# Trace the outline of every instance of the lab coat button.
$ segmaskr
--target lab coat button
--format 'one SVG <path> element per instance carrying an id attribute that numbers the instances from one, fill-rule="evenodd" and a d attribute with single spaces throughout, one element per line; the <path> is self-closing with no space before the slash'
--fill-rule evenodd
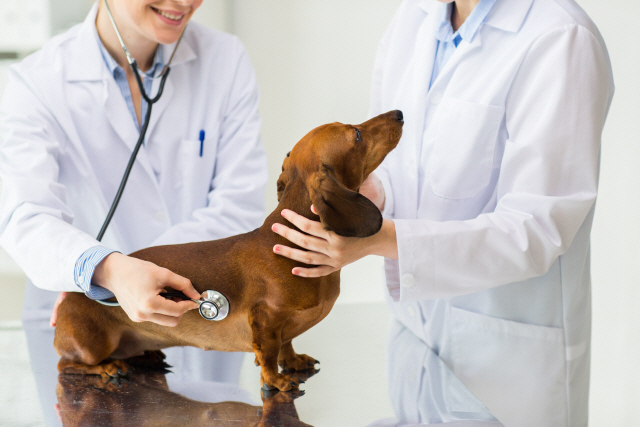
<path id="1" fill-rule="evenodd" d="M 442 92 L 434 92 L 431 97 L 431 103 L 435 105 L 439 104 L 442 100 L 442 96 L 443 98 Z"/>
<path id="2" fill-rule="evenodd" d="M 84 278 L 85 277 L 81 276 L 79 277 L 78 278 L 78 282 L 80 285 L 84 283 Z"/>
<path id="3" fill-rule="evenodd" d="M 415 311 L 412 307 L 408 307 L 407 309 L 408 313 L 411 318 L 415 318 Z"/>
<path id="4" fill-rule="evenodd" d="M 401 285 L 404 287 L 409 288 L 413 286 L 414 284 L 414 276 L 411 274 L 406 274 L 402 276 L 401 281 Z"/>
<path id="5" fill-rule="evenodd" d="M 164 212 L 160 211 L 157 211 L 154 216 L 155 220 L 161 223 L 163 223 L 167 221 L 167 216 Z"/>

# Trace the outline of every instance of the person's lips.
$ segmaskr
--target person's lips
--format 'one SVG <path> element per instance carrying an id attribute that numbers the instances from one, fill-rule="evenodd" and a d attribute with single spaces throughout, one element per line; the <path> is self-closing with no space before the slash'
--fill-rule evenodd
<path id="1" fill-rule="evenodd" d="M 182 12 L 166 10 L 162 10 L 152 7 L 152 10 L 165 22 L 172 25 L 179 25 L 182 21 L 186 14 L 187 13 Z"/>

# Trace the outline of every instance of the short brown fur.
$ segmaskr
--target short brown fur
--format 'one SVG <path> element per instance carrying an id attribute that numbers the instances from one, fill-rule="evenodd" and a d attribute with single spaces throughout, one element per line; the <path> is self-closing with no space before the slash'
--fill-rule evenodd
<path id="1" fill-rule="evenodd" d="M 315 359 L 295 352 L 290 341 L 325 318 L 339 295 L 340 271 L 321 278 L 299 278 L 290 273 L 294 267 L 304 265 L 272 253 L 275 244 L 292 245 L 270 229 L 277 222 L 296 228 L 281 216 L 282 209 L 290 209 L 311 219 L 319 219 L 309 209 L 313 202 L 324 228 L 345 236 L 365 237 L 379 232 L 383 219 L 375 205 L 357 192 L 360 185 L 398 143 L 402 132 L 402 113 L 394 110 L 356 126 L 334 123 L 316 128 L 299 141 L 284 161 L 282 174 L 278 180 L 278 206 L 258 229 L 248 233 L 214 241 L 153 247 L 134 252 L 131 256 L 152 262 L 189 279 L 198 292 L 213 289 L 228 297 L 231 309 L 229 316 L 220 322 L 212 322 L 202 319 L 196 310 L 186 313 L 174 329 L 149 322 L 134 323 L 120 307 L 104 306 L 79 293 L 69 294 L 59 306 L 54 345 L 61 358 L 58 366 L 61 373 L 98 374 L 104 378 L 125 374 L 129 367 L 122 359 L 173 346 L 192 346 L 207 350 L 254 352 L 261 369 L 261 385 L 287 391 L 298 386 L 298 379 L 278 371 L 278 365 L 290 370 L 313 369 Z"/>

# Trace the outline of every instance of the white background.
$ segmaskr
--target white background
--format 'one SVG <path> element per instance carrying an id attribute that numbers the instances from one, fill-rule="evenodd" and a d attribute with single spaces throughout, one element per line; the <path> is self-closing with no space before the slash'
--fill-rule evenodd
<path id="1" fill-rule="evenodd" d="M 356 123 L 365 120 L 368 107 L 370 77 L 376 45 L 400 0 L 206 0 L 196 17 L 199 22 L 237 34 L 245 44 L 255 65 L 262 94 L 263 138 L 269 157 L 270 178 L 267 193 L 268 211 L 275 207 L 275 185 L 285 153 L 308 131 L 321 124 L 333 121 Z M 640 36 L 640 27 L 636 24 L 640 13 L 640 1 L 622 0 L 613 3 L 600 0 L 579 0 L 600 29 L 608 46 L 614 70 L 616 92 L 603 137 L 600 188 L 592 237 L 593 309 L 593 334 L 590 426 L 640 426 L 640 414 L 637 408 L 640 397 L 640 308 L 640 167 Z M 376 259 L 362 261 L 343 271 L 341 304 L 382 300 L 381 263 Z M 16 317 L 22 277 L 18 268 L 4 255 L 0 254 L 0 288 L 5 299 L 0 305 L 0 319 Z M 74 0 L 73 4 L 56 0 L 56 16 L 70 17 L 78 14 L 77 4 L 87 8 L 91 5 L 87 0 Z M 0 60 L 0 92 L 4 81 L 4 62 Z M 64 24 L 54 23 L 53 28 L 62 28 Z"/>

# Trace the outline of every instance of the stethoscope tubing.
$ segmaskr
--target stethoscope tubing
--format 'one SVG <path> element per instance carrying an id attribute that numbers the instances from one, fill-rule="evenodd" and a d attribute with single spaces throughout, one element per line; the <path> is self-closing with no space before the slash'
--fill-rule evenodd
<path id="1" fill-rule="evenodd" d="M 128 62 L 135 77 L 141 95 L 148 104 L 144 121 L 141 127 L 139 136 L 122 178 L 117 192 L 112 203 L 108 213 L 98 234 L 96 240 L 101 242 L 111 221 L 120 201 L 139 151 L 144 141 L 150 121 L 153 105 L 161 98 L 167 78 L 170 73 L 170 65 L 184 34 L 184 29 L 177 42 L 168 64 L 163 69 L 161 73 L 161 79 L 157 94 L 151 99 L 144 88 L 142 80 L 136 60 L 131 56 L 122 38 L 109 7 L 107 0 L 104 0 L 107 12 L 122 48 L 127 58 Z M 105 300 L 97 300 L 100 304 L 111 306 L 119 306 L 119 302 L 112 302 Z"/>
<path id="2" fill-rule="evenodd" d="M 117 192 L 106 218 L 97 237 L 97 241 L 101 241 L 109 225 L 120 201 L 125 188 L 138 153 L 145 139 L 151 115 L 153 104 L 159 100 L 162 94 L 166 80 L 170 72 L 170 68 L 167 68 L 165 73 L 162 77 L 157 95 L 152 100 L 147 96 L 137 71 L 137 66 L 135 66 L 134 72 L 141 93 L 148 104 L 144 122 L 140 131 L 140 134 L 122 178 Z"/>

